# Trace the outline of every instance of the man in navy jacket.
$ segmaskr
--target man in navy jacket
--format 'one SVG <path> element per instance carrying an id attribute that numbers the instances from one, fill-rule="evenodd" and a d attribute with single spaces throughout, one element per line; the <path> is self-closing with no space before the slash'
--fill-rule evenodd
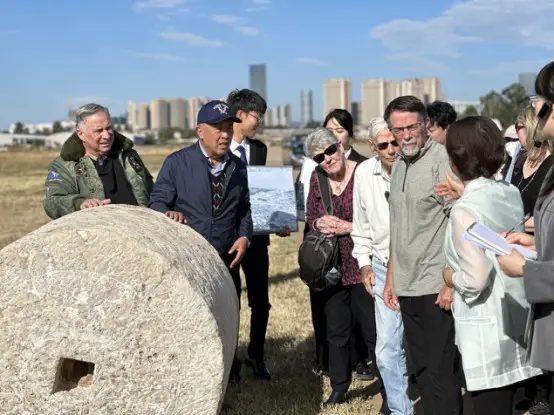
<path id="1" fill-rule="evenodd" d="M 200 140 L 193 145 L 173 153 L 166 158 L 159 173 L 149 201 L 149 207 L 166 215 L 171 219 L 189 225 L 212 244 L 228 267 L 236 287 L 239 300 L 241 287 L 239 265 L 249 246 L 253 231 L 246 165 L 229 151 L 233 132 L 233 123 L 242 121 L 233 116 L 227 104 L 221 101 L 211 101 L 200 109 L 197 119 L 197 133 Z M 238 378 L 240 363 L 235 361 L 231 376 Z"/>

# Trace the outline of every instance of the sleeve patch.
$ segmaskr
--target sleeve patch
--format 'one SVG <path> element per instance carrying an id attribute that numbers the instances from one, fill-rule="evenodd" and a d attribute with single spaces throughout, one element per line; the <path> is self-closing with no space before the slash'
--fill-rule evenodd
<path id="1" fill-rule="evenodd" d="M 52 170 L 50 170 L 48 176 L 48 180 L 53 180 L 60 179 L 60 174 Z"/>

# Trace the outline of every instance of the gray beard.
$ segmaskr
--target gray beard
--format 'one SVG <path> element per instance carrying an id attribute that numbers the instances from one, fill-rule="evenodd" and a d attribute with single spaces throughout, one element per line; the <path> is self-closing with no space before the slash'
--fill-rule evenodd
<path id="1" fill-rule="evenodd" d="M 402 152 L 405 157 L 410 159 L 415 157 L 420 153 L 421 149 L 416 145 L 416 147 L 412 149 L 408 150 L 407 150 L 404 148 L 402 148 Z M 416 144 L 416 140 L 414 139 L 406 143 L 408 144 L 412 144 L 412 143 Z"/>

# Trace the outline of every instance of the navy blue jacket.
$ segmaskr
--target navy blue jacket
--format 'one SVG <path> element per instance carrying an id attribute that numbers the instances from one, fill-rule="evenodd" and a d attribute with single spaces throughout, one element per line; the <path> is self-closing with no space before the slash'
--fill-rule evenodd
<path id="1" fill-rule="evenodd" d="M 226 163 L 226 183 L 223 200 L 218 210 L 213 215 L 212 202 L 212 192 L 210 176 L 210 165 L 198 142 L 191 146 L 170 154 L 164 162 L 158 174 L 155 185 L 150 197 L 149 207 L 159 212 L 176 211 L 181 212 L 186 218 L 189 226 L 199 233 L 214 246 L 220 255 L 225 255 L 239 237 L 246 237 L 250 241 L 252 237 L 253 227 L 247 177 L 247 167 L 240 159 L 229 152 L 230 159 Z"/>

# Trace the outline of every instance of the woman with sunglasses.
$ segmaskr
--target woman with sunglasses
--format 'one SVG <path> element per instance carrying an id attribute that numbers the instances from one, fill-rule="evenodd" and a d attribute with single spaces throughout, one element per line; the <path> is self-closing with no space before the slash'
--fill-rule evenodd
<path id="1" fill-rule="evenodd" d="M 504 273 L 512 277 L 523 277 L 525 292 L 527 299 L 532 305 L 530 316 L 531 323 L 528 342 L 528 348 L 530 352 L 530 363 L 535 367 L 548 371 L 552 386 L 554 367 L 554 349 L 552 345 L 554 341 L 554 168 L 551 168 L 544 180 L 537 199 L 534 212 L 535 230 L 535 236 L 524 233 L 510 233 L 507 237 L 508 242 L 518 244 L 537 251 L 537 260 L 525 259 L 516 249 L 509 255 L 498 257 L 498 261 Z M 532 133 L 533 145 L 539 148 L 546 142 L 554 143 L 554 114 L 553 110 L 554 94 L 554 62 L 550 62 L 538 74 L 535 84 L 537 99 L 535 109 L 538 119 L 537 127 Z M 554 411 L 554 398 L 551 387 L 549 403 L 551 412 Z M 542 139 L 537 139 L 537 132 L 542 132 Z"/>
<path id="2" fill-rule="evenodd" d="M 308 199 L 306 207 L 306 219 L 311 229 L 318 230 L 328 236 L 338 236 L 342 282 L 322 292 L 325 297 L 323 302 L 326 322 L 326 337 L 329 353 L 329 374 L 333 391 L 324 405 L 339 404 L 347 402 L 347 392 L 352 381 L 351 358 L 349 344 L 353 331 L 353 321 L 359 324 L 371 360 L 375 362 L 374 350 L 376 340 L 374 306 L 373 300 L 362 284 L 361 273 L 356 260 L 352 255 L 353 241 L 351 237 L 353 214 L 353 198 L 354 174 L 358 163 L 346 159 L 343 147 L 336 136 L 326 128 L 320 127 L 309 134 L 305 143 L 307 154 L 311 154 L 314 161 L 320 165 L 315 169 L 322 172 L 329 182 L 334 215 L 330 216 L 326 214 L 318 184 L 316 173 L 312 174 Z"/>

